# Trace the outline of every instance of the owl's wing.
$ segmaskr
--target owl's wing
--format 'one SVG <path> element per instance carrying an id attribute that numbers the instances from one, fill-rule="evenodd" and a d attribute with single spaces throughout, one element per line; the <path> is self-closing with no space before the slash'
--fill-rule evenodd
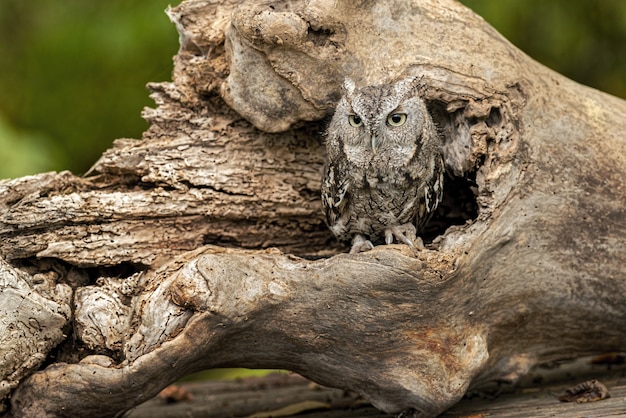
<path id="1" fill-rule="evenodd" d="M 430 181 L 423 185 L 423 196 L 418 196 L 419 200 L 419 207 L 415 222 L 416 229 L 420 231 L 430 219 L 436 210 L 443 197 L 443 189 L 444 175 L 445 171 L 443 167 L 443 162 L 440 156 L 436 161 L 434 173 Z"/>
<path id="2" fill-rule="evenodd" d="M 349 180 L 345 174 L 344 170 L 338 169 L 334 164 L 327 164 L 324 171 L 324 175 L 321 188 L 322 192 L 322 201 L 328 225 L 332 228 L 344 210 L 348 199 Z"/>

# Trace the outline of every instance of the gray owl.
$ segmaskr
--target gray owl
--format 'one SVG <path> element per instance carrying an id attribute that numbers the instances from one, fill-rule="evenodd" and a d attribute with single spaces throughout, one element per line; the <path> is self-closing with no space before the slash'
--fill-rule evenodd
<path id="1" fill-rule="evenodd" d="M 390 245 L 395 239 L 412 247 L 423 245 L 416 235 L 429 220 L 442 198 L 444 170 L 438 133 L 424 102 L 420 96 L 419 78 L 407 78 L 392 84 L 377 85 L 356 89 L 353 81 L 347 79 L 344 83 L 344 94 L 337 106 L 326 134 L 327 162 L 322 183 L 322 200 L 328 226 L 340 240 L 352 242 L 351 254 L 374 248 L 372 244 L 383 240 Z"/>

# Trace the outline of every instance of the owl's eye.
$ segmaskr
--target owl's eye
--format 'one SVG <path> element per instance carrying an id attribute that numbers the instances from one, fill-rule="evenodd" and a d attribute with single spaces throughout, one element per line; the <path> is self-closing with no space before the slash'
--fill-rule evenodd
<path id="1" fill-rule="evenodd" d="M 362 125 L 362 120 L 359 116 L 355 115 L 349 115 L 348 121 L 349 119 L 349 124 L 354 127 L 358 127 Z"/>
<path id="2" fill-rule="evenodd" d="M 387 124 L 391 126 L 396 127 L 400 126 L 404 124 L 407 118 L 407 115 L 403 113 L 393 113 L 395 114 L 390 114 L 387 119 Z"/>

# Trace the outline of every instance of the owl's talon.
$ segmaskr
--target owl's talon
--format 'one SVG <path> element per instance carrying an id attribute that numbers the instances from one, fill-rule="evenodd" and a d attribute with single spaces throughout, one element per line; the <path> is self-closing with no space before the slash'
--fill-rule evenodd
<path id="1" fill-rule="evenodd" d="M 384 233 L 385 235 L 385 243 L 388 245 L 392 244 L 394 239 L 394 235 L 391 229 L 387 228 L 389 229 L 385 229 Z"/>
<path id="2" fill-rule="evenodd" d="M 421 237 L 416 237 L 414 241 L 414 249 L 419 250 L 424 250 L 425 248 L 423 241 Z"/>
<path id="3" fill-rule="evenodd" d="M 352 246 L 349 254 L 356 254 L 356 253 L 368 251 L 374 248 L 374 246 L 371 241 L 367 240 L 364 236 L 356 234 L 352 241 Z"/>
<path id="4" fill-rule="evenodd" d="M 416 244 L 417 239 L 415 226 L 411 223 L 407 223 L 402 225 L 389 227 L 390 228 L 385 229 L 385 241 L 387 244 L 391 244 L 395 236 L 397 242 L 406 244 L 413 248 Z"/>

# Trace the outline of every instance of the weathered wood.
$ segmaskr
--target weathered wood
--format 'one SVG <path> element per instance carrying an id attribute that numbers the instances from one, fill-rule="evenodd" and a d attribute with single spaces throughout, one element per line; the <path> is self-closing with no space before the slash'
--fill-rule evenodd
<path id="1" fill-rule="evenodd" d="M 3 313 L 0 319 L 0 366 L 3 373 L 0 382 L 0 399 L 6 397 L 26 377 L 43 362 L 50 351 L 65 338 L 64 331 L 71 316 L 71 289 L 67 284 L 58 283 L 55 273 L 39 273 L 31 276 L 17 269 L 0 259 L 0 304 Z"/>
<path id="2" fill-rule="evenodd" d="M 128 337 L 122 346 L 123 360 L 117 367 L 107 356 L 88 356 L 79 364 L 57 364 L 31 376 L 15 392 L 11 401 L 25 416 L 43 414 L 79 414 L 102 416 L 153 396 L 161 387 L 192 371 L 216 367 L 288 368 L 323 384 L 354 389 L 379 408 L 388 411 L 420 406 L 424 415 L 438 414 L 460 399 L 470 386 L 492 380 L 514 381 L 528 372 L 534 364 L 556 360 L 568 353 L 618 350 L 623 344 L 623 316 L 599 319 L 598 312 L 622 310 L 622 291 L 611 294 L 586 309 L 562 297 L 562 288 L 539 287 L 536 281 L 529 291 L 528 282 L 491 280 L 496 288 L 478 284 L 458 274 L 453 261 L 436 252 L 426 251 L 415 256 L 405 246 L 389 246 L 355 256 L 344 255 L 313 262 L 273 253 L 247 253 L 236 250 L 208 249 L 141 278 L 143 291 L 133 299 L 134 321 L 122 329 Z M 118 322 L 118 311 L 102 304 L 98 315 L 93 315 L 94 305 L 78 299 L 76 317 L 99 319 L 83 326 L 83 333 L 94 335 L 106 334 L 105 325 Z M 515 301 L 502 305 L 504 296 L 494 298 L 495 289 Z M 574 321 L 578 327 L 562 328 L 563 322 Z M 103 286 L 93 290 L 106 294 L 112 289 Z M 106 407 L 92 399 L 107 399 Z M 67 404 L 67 393 L 73 393 L 71 405 Z M 44 384 L 55 380 L 54 388 Z M 82 332 L 75 337 L 87 340 Z M 561 298 L 559 306 L 550 303 Z M 532 298 L 521 298 L 532 291 Z"/>
<path id="3" fill-rule="evenodd" d="M 117 140 L 114 148 L 106 152 L 92 170 L 93 176 L 82 179 L 63 173 L 56 177 L 50 173 L 0 184 L 0 192 L 11 202 L 20 202 L 8 209 L 1 218 L 0 232 L 5 238 L 0 245 L 3 256 L 12 259 L 35 256 L 56 258 L 81 266 L 115 265 L 126 262 L 150 265 L 159 257 L 167 258 L 209 243 L 256 248 L 276 246 L 301 255 L 323 252 L 336 246 L 323 223 L 319 203 L 319 189 L 323 157 L 316 129 L 306 134 L 307 130 L 277 135 L 262 134 L 250 127 L 232 129 L 217 115 L 211 118 L 197 117 L 192 110 L 186 110 L 185 118 L 198 124 L 184 128 L 168 125 L 179 137 L 163 136 L 136 141 Z M 217 119 L 225 124 L 217 135 L 211 125 Z M 228 123 L 237 123 L 238 116 L 231 114 Z M 37 190 L 42 183 L 50 185 L 50 189 Z M 170 107 L 161 107 L 160 113 L 172 112 Z M 153 124 L 165 123 L 154 115 Z M 154 124 L 148 136 L 158 129 Z"/>
<path id="4" fill-rule="evenodd" d="M 452 1 L 402 0 L 357 3 L 346 1 L 277 2 L 272 5 L 224 0 L 220 2 L 188 1 L 168 12 L 182 36 L 172 82 L 150 85 L 158 108 L 143 112 L 151 125 L 141 140 L 118 140 L 83 179 L 67 173 L 48 173 L 0 183 L 0 254 L 7 263 L 1 277 L 17 277 L 24 294 L 44 293 L 39 280 L 46 276 L 59 296 L 44 297 L 58 304 L 60 313 L 26 339 L 13 335 L 3 347 L 16 361 L 0 363 L 2 396 L 10 395 L 11 416 L 106 416 L 118 414 L 154 396 L 164 386 L 197 369 L 234 366 L 291 369 L 322 384 L 356 391 L 387 413 L 412 409 L 415 416 L 433 416 L 453 406 L 467 391 L 491 381 L 515 382 L 539 364 L 588 354 L 622 350 L 626 344 L 626 208 L 626 102 L 575 83 L 532 61 L 466 8 Z M 448 173 L 445 199 L 424 251 L 414 253 L 405 246 L 388 246 L 358 255 L 335 254 L 341 250 L 323 225 L 318 194 L 323 155 L 318 119 L 331 111 L 344 75 L 366 85 L 404 74 L 421 75 L 428 88 L 424 96 L 443 133 L 442 149 Z M 46 341 L 30 354 L 19 348 L 38 340 Z M 15 321 L 1 320 L 0 335 L 11 330 Z M 64 316 L 68 300 L 74 317 Z M 37 372 L 47 354 L 48 366 Z"/>

